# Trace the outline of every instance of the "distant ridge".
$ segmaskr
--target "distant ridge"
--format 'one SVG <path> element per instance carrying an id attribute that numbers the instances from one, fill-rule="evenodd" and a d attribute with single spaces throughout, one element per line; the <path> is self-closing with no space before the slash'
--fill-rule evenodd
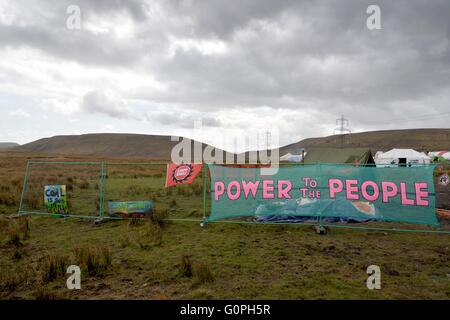
<path id="1" fill-rule="evenodd" d="M 0 142 L 0 149 L 8 149 L 12 148 L 17 147 L 20 145 L 16 143 L 4 142 Z"/>
<path id="2" fill-rule="evenodd" d="M 41 139 L 21 146 L 16 146 L 11 150 L 36 153 L 53 154 L 90 155 L 104 157 L 144 157 L 162 159 L 170 159 L 171 150 L 179 142 L 171 140 L 171 136 L 130 134 L 94 134 L 59 136 Z M 315 138 L 309 138 L 280 148 L 280 155 L 290 152 L 297 155 L 301 148 L 326 148 L 334 147 L 363 148 L 370 148 L 374 154 L 378 150 L 386 151 L 395 148 L 411 148 L 422 151 L 450 150 L 450 129 L 410 129 L 406 130 L 390 130 L 366 132 Z M 207 144 L 202 144 L 203 149 Z"/>
<path id="3" fill-rule="evenodd" d="M 407 129 L 403 130 L 390 130 L 363 132 L 359 133 L 340 135 L 335 135 L 324 137 L 305 139 L 295 143 L 280 148 L 280 154 L 290 153 L 297 154 L 301 148 L 319 148 L 321 147 L 328 148 L 332 147 L 337 148 L 343 147 L 352 148 L 370 148 L 374 154 L 377 150 L 386 151 L 395 148 L 411 148 L 420 151 L 450 150 L 450 129 Z"/>

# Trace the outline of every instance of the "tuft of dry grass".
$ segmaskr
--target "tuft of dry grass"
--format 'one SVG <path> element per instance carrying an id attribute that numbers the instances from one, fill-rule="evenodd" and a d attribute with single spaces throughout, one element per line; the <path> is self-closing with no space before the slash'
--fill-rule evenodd
<path id="1" fill-rule="evenodd" d="M 136 242 L 141 249 L 145 249 L 147 250 L 153 248 L 151 247 L 156 247 L 161 246 L 162 242 L 162 229 L 159 224 L 148 221 L 144 225 L 141 232 L 137 233 Z"/>
<path id="2" fill-rule="evenodd" d="M 28 218 L 22 217 L 18 219 L 1 220 L 0 225 L 0 230 L 3 234 L 7 236 L 7 245 L 15 247 L 19 247 L 23 245 L 22 240 L 28 240 L 30 237 L 30 230 L 29 225 Z"/>
<path id="3" fill-rule="evenodd" d="M 201 261 L 194 265 L 194 274 L 198 282 L 201 284 L 212 282 L 214 281 L 214 278 L 210 268 L 206 262 Z"/>
<path id="4" fill-rule="evenodd" d="M 2 295 L 7 293 L 12 292 L 17 289 L 17 288 L 22 282 L 22 277 L 20 273 L 9 270 L 3 270 L 0 274 L 0 290 L 3 294 Z"/>
<path id="5" fill-rule="evenodd" d="M 181 257 L 181 261 L 180 272 L 183 277 L 187 277 L 189 278 L 193 276 L 192 264 L 190 256 L 185 254 Z"/>
<path id="6" fill-rule="evenodd" d="M 140 226 L 144 224 L 144 220 L 139 218 L 132 218 L 128 220 L 128 226 Z"/>
<path id="7" fill-rule="evenodd" d="M 69 260 L 67 256 L 62 256 L 54 254 L 50 254 L 45 255 L 41 260 L 41 264 L 42 280 L 45 284 L 53 281 L 64 276 L 66 272 L 66 269 L 69 265 Z"/>
<path id="8" fill-rule="evenodd" d="M 91 276 L 103 276 L 108 269 L 112 266 L 112 253 L 109 248 L 105 247 L 100 247 L 85 246 L 81 247 L 74 248 L 74 255 L 78 265 L 82 266 L 86 269 L 87 273 Z"/>
<path id="9" fill-rule="evenodd" d="M 176 207 L 177 203 L 176 199 L 175 198 L 171 198 L 169 203 L 169 207 L 174 208 L 172 207 Z"/>
<path id="10" fill-rule="evenodd" d="M 160 226 L 163 226 L 165 221 L 164 220 L 168 218 L 169 214 L 169 210 L 166 208 L 156 208 L 158 209 L 154 209 L 153 213 L 150 217 L 152 222 Z"/>
<path id="11" fill-rule="evenodd" d="M 18 219 L 19 231 L 21 233 L 23 241 L 24 240 L 28 240 L 30 237 L 30 232 L 29 221 L 27 217 L 22 217 Z"/>

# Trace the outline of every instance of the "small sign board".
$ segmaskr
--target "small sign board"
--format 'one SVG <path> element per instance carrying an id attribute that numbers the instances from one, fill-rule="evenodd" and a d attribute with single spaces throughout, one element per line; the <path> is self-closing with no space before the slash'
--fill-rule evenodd
<path id="1" fill-rule="evenodd" d="M 44 203 L 46 208 L 49 213 L 60 214 L 68 214 L 68 207 L 66 191 L 66 185 L 49 185 L 44 187 Z"/>
<path id="2" fill-rule="evenodd" d="M 130 218 L 144 218 L 152 214 L 153 210 L 152 201 L 135 201 L 121 202 L 117 202 L 109 201 L 109 216 L 113 217 Z"/>

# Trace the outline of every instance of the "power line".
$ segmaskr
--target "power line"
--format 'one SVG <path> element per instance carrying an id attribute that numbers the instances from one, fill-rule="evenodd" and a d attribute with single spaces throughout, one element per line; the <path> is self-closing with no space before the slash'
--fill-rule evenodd
<path id="1" fill-rule="evenodd" d="M 336 136 L 336 131 L 339 132 L 341 143 L 341 148 L 343 147 L 344 143 L 344 134 L 347 133 L 351 133 L 350 129 L 348 128 L 349 124 L 349 120 L 345 118 L 344 119 L 344 115 L 341 115 L 341 118 L 336 119 L 336 125 L 338 125 L 338 127 L 334 129 L 334 133 Z"/>
<path id="2" fill-rule="evenodd" d="M 450 112 L 442 112 L 444 113 L 432 114 L 426 114 L 409 118 L 401 118 L 393 119 L 381 120 L 365 122 L 369 124 L 388 123 L 392 123 L 396 122 L 397 123 L 414 122 L 424 120 L 429 120 L 437 118 L 444 118 L 448 116 L 450 116 Z"/>

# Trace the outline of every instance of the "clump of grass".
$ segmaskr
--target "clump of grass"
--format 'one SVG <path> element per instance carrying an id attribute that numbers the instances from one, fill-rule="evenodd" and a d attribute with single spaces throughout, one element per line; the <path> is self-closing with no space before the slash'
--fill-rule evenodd
<path id="1" fill-rule="evenodd" d="M 143 219 L 137 218 L 130 218 L 132 219 L 128 219 L 128 226 L 139 226 L 143 224 L 144 223 Z"/>
<path id="2" fill-rule="evenodd" d="M 177 202 L 175 198 L 171 198 L 169 203 L 169 207 L 173 208 L 174 207 L 177 205 Z"/>
<path id="3" fill-rule="evenodd" d="M 12 255 L 12 260 L 17 261 L 21 260 L 24 255 L 24 252 L 21 250 L 16 248 L 13 252 Z"/>
<path id="4" fill-rule="evenodd" d="M 164 224 L 164 220 L 168 218 L 169 214 L 169 212 L 167 208 L 157 208 L 159 209 L 154 209 L 153 213 L 150 218 L 152 222 L 160 226 L 163 226 Z"/>
<path id="5" fill-rule="evenodd" d="M 32 192 L 29 192 L 26 197 L 25 202 L 28 208 L 33 209 L 39 209 L 41 206 L 43 201 L 42 196 L 42 194 L 36 191 Z"/>
<path id="6" fill-rule="evenodd" d="M 8 191 L 2 191 L 0 194 L 0 204 L 2 204 L 8 207 L 10 206 L 14 206 L 18 203 L 16 203 L 16 198 Z"/>
<path id="7" fill-rule="evenodd" d="M 89 189 L 90 187 L 90 183 L 88 181 L 84 180 L 78 184 L 78 187 L 81 189 L 86 190 L 84 189 Z"/>
<path id="8" fill-rule="evenodd" d="M 119 243 L 120 247 L 123 248 L 129 247 L 131 244 L 130 238 L 127 236 L 120 238 Z"/>
<path id="9" fill-rule="evenodd" d="M 202 284 L 211 282 L 215 281 L 212 273 L 208 265 L 204 262 L 199 262 L 195 265 L 194 270 L 194 274 L 198 282 Z"/>
<path id="10" fill-rule="evenodd" d="M 90 276 L 102 276 L 112 265 L 112 254 L 109 248 L 105 247 L 99 247 L 101 248 L 87 246 L 75 248 L 74 253 L 75 258 L 78 264 L 84 267 Z"/>
<path id="11" fill-rule="evenodd" d="M 177 189 L 177 194 L 182 196 L 186 195 L 186 189 L 182 186 L 178 186 Z"/>
<path id="12" fill-rule="evenodd" d="M 8 236 L 7 244 L 15 247 L 19 247 L 23 245 L 22 240 L 26 240 L 29 239 L 29 224 L 27 218 L 21 218 L 17 220 L 11 220 L 5 223 L 7 224 L 2 227 L 6 230 L 7 238 Z"/>
<path id="13" fill-rule="evenodd" d="M 7 244 L 11 246 L 18 247 L 23 245 L 22 241 L 21 243 L 20 232 L 17 227 L 10 227 L 8 231 L 8 239 Z"/>
<path id="14" fill-rule="evenodd" d="M 190 187 L 192 191 L 192 193 L 198 196 L 202 194 L 203 192 L 203 186 L 201 184 L 197 183 L 194 183 L 190 185 Z"/>
<path id="15" fill-rule="evenodd" d="M 141 232 L 139 233 L 136 241 L 138 245 L 141 249 L 149 249 L 156 246 L 160 246 L 162 243 L 162 230 L 160 225 L 152 222 L 147 222 Z"/>
<path id="16" fill-rule="evenodd" d="M 24 240 L 26 240 L 30 238 L 30 232 L 29 221 L 27 217 L 22 217 L 18 220 L 19 228 L 19 232 L 21 233 L 23 241 Z"/>
<path id="17" fill-rule="evenodd" d="M 22 283 L 22 279 L 20 273 L 6 269 L 0 273 L 0 291 L 4 292 L 11 292 L 17 289 L 18 286 Z"/>
<path id="18" fill-rule="evenodd" d="M 198 211 L 197 209 L 191 209 L 188 214 L 188 217 L 191 217 L 197 215 Z"/>
<path id="19" fill-rule="evenodd" d="M 66 269 L 69 265 L 69 260 L 67 256 L 62 256 L 54 254 L 48 254 L 43 257 L 41 265 L 42 267 L 42 280 L 45 284 L 53 281 L 64 276 L 66 272 Z"/>
<path id="20" fill-rule="evenodd" d="M 192 277 L 193 273 L 193 269 L 191 259 L 189 255 L 184 255 L 181 257 L 181 261 L 180 272 L 183 277 L 188 277 L 188 278 Z"/>
<path id="21" fill-rule="evenodd" d="M 166 196 L 171 196 L 173 192 L 173 189 L 171 188 L 167 188 L 165 189 L 166 191 Z"/>

